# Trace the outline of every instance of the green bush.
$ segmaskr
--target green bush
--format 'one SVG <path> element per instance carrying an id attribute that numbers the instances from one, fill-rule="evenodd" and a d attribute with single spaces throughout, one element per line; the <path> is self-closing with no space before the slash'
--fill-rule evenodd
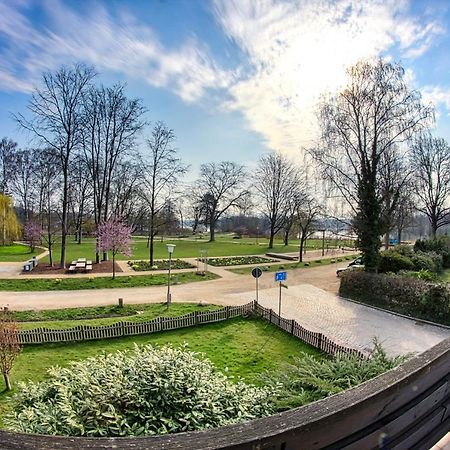
<path id="1" fill-rule="evenodd" d="M 411 255 L 411 260 L 414 266 L 414 270 L 418 271 L 423 270 L 434 272 L 440 272 L 442 269 L 442 256 L 434 252 L 425 252 L 419 251 Z"/>
<path id="2" fill-rule="evenodd" d="M 379 274 L 355 271 L 350 271 L 342 274 L 339 292 L 341 296 L 357 300 L 414 317 L 450 325 L 450 292 L 445 284 L 436 284 L 408 276 Z"/>
<path id="3" fill-rule="evenodd" d="M 426 281 L 431 282 L 437 282 L 439 278 L 438 278 L 437 274 L 428 270 L 422 269 L 418 271 L 401 271 L 397 273 L 400 275 L 415 278 Z"/>
<path id="4" fill-rule="evenodd" d="M 302 357 L 295 358 L 294 363 L 283 366 L 279 372 L 265 374 L 264 378 L 267 384 L 276 388 L 278 393 L 276 397 L 275 404 L 279 411 L 296 407 L 324 398 L 360 384 L 397 366 L 406 360 L 405 356 L 390 358 L 385 352 L 379 342 L 375 340 L 373 353 L 369 359 L 363 359 L 354 355 L 344 355 L 328 359 L 318 359 L 311 355 L 302 354 Z"/>
<path id="5" fill-rule="evenodd" d="M 54 367 L 48 370 L 49 380 L 38 383 L 22 383 L 13 399 L 14 415 L 5 421 L 11 430 L 30 433 L 76 436 L 129 436 L 162 434 L 209 428 L 240 422 L 268 415 L 274 411 L 269 401 L 273 393 L 269 388 L 259 388 L 240 382 L 232 382 L 224 375 L 216 371 L 210 361 L 198 358 L 196 354 L 185 349 L 175 349 L 169 346 L 159 349 L 149 345 L 141 347 L 136 346 L 133 352 L 120 352 L 93 357 L 80 362 L 72 362 L 68 368 Z"/>
<path id="6" fill-rule="evenodd" d="M 430 252 L 434 252 L 442 256 L 443 262 L 443 267 L 450 268 L 450 237 L 446 236 L 442 236 L 440 237 L 427 239 L 425 240 L 416 240 L 414 247 L 414 251 Z"/>
<path id="7" fill-rule="evenodd" d="M 396 273 L 401 270 L 414 270 L 414 264 L 411 258 L 395 251 L 395 249 L 380 252 L 379 265 L 379 272 L 381 273 L 392 272 Z"/>

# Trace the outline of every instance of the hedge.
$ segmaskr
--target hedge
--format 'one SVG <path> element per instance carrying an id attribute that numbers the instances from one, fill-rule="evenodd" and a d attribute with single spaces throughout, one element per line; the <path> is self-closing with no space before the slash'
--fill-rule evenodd
<path id="1" fill-rule="evenodd" d="M 428 320 L 450 326 L 450 292 L 445 284 L 430 283 L 423 280 L 397 275 L 379 274 L 355 271 L 349 271 L 342 274 L 339 292 L 341 296 L 360 301 L 367 304 L 376 306 L 413 317 Z"/>

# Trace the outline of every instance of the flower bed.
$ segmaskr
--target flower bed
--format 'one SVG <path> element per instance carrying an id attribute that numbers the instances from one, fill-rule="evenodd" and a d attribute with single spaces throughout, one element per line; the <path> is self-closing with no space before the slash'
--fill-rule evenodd
<path id="1" fill-rule="evenodd" d="M 217 258 L 209 258 L 208 263 L 213 266 L 230 266 L 252 264 L 266 264 L 272 262 L 279 262 L 276 260 L 263 257 L 255 256 L 239 256 L 241 257 Z"/>
<path id="2" fill-rule="evenodd" d="M 150 262 L 145 260 L 138 261 L 128 261 L 128 264 L 133 270 L 138 271 L 166 270 L 167 270 L 169 266 L 169 260 L 160 260 L 154 261 L 154 265 L 150 265 Z M 171 261 L 171 269 L 186 269 L 193 268 L 196 267 L 189 263 L 179 259 L 175 259 Z"/>

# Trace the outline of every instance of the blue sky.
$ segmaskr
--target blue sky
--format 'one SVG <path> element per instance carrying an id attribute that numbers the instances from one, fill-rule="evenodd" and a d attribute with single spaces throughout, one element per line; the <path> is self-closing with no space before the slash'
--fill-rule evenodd
<path id="1" fill-rule="evenodd" d="M 59 65 L 81 61 L 95 66 L 103 83 L 127 81 L 129 95 L 142 97 L 149 111 L 146 118 L 150 121 L 163 120 L 177 133 L 177 145 L 184 160 L 192 164 L 195 170 L 201 162 L 233 160 L 252 166 L 260 154 L 272 149 L 286 152 L 294 157 L 317 137 L 315 110 L 318 100 L 323 93 L 335 90 L 344 82 L 345 67 L 364 57 L 384 56 L 402 62 L 410 85 L 422 92 L 424 102 L 433 102 L 437 112 L 436 134 L 450 140 L 450 35 L 450 10 L 447 1 L 378 0 L 374 1 L 264 0 L 129 0 L 92 1 L 58 0 L 0 0 L 0 136 L 9 136 L 24 146 L 29 145 L 27 136 L 19 132 L 11 117 L 12 112 L 25 112 L 30 93 L 37 84 L 43 71 L 56 69 Z"/>

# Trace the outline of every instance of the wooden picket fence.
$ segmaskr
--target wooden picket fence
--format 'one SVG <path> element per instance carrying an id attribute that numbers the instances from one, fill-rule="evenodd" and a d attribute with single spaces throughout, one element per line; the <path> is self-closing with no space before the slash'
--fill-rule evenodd
<path id="1" fill-rule="evenodd" d="M 111 325 L 99 326 L 88 326 L 82 325 L 67 329 L 56 330 L 45 328 L 38 328 L 31 330 L 23 330 L 19 331 L 19 343 L 24 344 L 61 343 L 66 342 L 104 339 L 120 337 L 146 334 L 189 327 L 207 323 L 211 323 L 218 322 L 252 313 L 254 306 L 253 302 L 250 303 L 238 306 L 228 306 L 218 310 L 201 312 L 196 311 L 182 316 L 174 317 L 158 317 L 149 321 L 143 322 L 138 322 L 120 321 Z"/>
<path id="2" fill-rule="evenodd" d="M 293 320 L 281 317 L 272 310 L 262 306 L 255 301 L 238 306 L 228 306 L 218 310 L 201 312 L 196 311 L 179 317 L 159 317 L 146 322 L 138 322 L 120 321 L 112 325 L 100 326 L 88 326 L 82 325 L 68 329 L 57 330 L 45 328 L 38 328 L 31 330 L 22 330 L 18 332 L 19 342 L 23 344 L 61 343 L 68 342 L 104 339 L 153 333 L 184 328 L 203 324 L 223 321 L 245 315 L 253 314 L 268 321 L 306 343 L 328 354 L 336 355 L 341 354 L 353 354 L 364 357 L 362 353 L 357 350 L 340 345 L 334 342 L 321 333 L 309 331 Z"/>
<path id="3" fill-rule="evenodd" d="M 313 332 L 303 327 L 293 319 L 287 319 L 280 316 L 271 309 L 266 308 L 255 302 L 254 301 L 253 312 L 257 315 L 268 321 L 306 343 L 330 355 L 339 355 L 350 354 L 365 358 L 368 356 L 355 349 L 341 345 L 336 343 L 320 332 Z"/>

